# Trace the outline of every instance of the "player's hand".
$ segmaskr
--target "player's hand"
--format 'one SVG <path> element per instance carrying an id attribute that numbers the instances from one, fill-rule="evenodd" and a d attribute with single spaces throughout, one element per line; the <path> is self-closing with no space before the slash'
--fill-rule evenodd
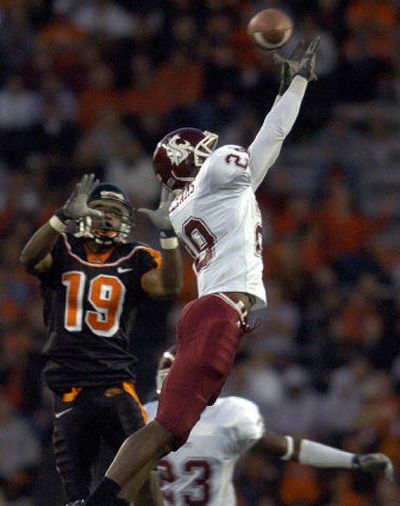
<path id="1" fill-rule="evenodd" d="M 138 211 L 148 216 L 156 228 L 163 231 L 172 230 L 172 225 L 169 218 L 169 208 L 171 204 L 175 197 L 173 193 L 168 190 L 165 186 L 162 186 L 159 207 L 155 210 L 151 210 L 146 208 L 142 208 L 138 209 Z"/>
<path id="2" fill-rule="evenodd" d="M 383 473 L 388 480 L 393 481 L 394 477 L 394 472 L 393 465 L 391 461 L 385 454 L 379 453 L 372 453 L 363 455 L 359 454 L 355 456 L 355 465 L 361 470 L 366 473 L 370 473 L 374 474 Z"/>
<path id="3" fill-rule="evenodd" d="M 295 75 L 299 75 L 303 77 L 308 81 L 312 81 L 317 79 L 317 75 L 315 73 L 315 66 L 316 56 L 320 43 L 321 37 L 316 37 L 309 45 L 301 60 L 298 68 Z"/>
<path id="4" fill-rule="evenodd" d="M 95 174 L 85 174 L 80 181 L 76 185 L 74 190 L 62 208 L 58 210 L 56 214 L 63 222 L 67 222 L 73 220 L 87 216 L 97 217 L 102 216 L 102 212 L 98 210 L 90 208 L 87 203 L 88 197 L 90 194 L 98 184 L 99 180 L 95 178 Z"/>
<path id="5" fill-rule="evenodd" d="M 281 74 L 280 83 L 279 94 L 281 97 L 288 88 L 294 77 L 298 71 L 305 49 L 305 44 L 302 39 L 296 46 L 293 51 L 287 59 L 282 58 L 281 56 L 276 53 L 273 54 L 274 62 L 281 65 Z"/>

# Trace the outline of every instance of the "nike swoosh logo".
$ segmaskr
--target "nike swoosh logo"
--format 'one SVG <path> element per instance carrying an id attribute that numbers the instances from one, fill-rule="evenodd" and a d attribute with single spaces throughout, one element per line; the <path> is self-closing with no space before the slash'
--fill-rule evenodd
<path id="1" fill-rule="evenodd" d="M 123 273 L 128 272 L 133 270 L 133 268 L 126 268 L 118 267 L 117 270 L 118 273 Z"/>
<path id="2" fill-rule="evenodd" d="M 59 418 L 69 412 L 73 410 L 73 408 L 69 408 L 60 412 L 55 413 L 55 418 Z"/>

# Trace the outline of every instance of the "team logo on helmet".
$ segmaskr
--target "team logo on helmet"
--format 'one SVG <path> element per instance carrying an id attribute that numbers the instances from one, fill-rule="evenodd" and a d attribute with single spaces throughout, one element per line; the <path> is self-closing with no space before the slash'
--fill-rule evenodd
<path id="1" fill-rule="evenodd" d="M 181 190 L 188 182 L 193 181 L 206 159 L 216 147 L 218 140 L 218 136 L 214 133 L 194 128 L 181 128 L 166 135 L 158 144 L 153 156 L 153 166 L 158 179 L 172 190 Z"/>
<path id="2" fill-rule="evenodd" d="M 177 166 L 181 164 L 185 160 L 189 157 L 190 153 L 193 152 L 193 148 L 187 140 L 183 140 L 178 134 L 176 134 L 168 140 L 168 143 L 164 147 L 169 158 L 172 164 Z"/>

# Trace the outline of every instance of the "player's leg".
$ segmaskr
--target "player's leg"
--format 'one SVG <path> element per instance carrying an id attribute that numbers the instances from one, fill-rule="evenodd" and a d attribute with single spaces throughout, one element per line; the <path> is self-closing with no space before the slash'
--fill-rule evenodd
<path id="1" fill-rule="evenodd" d="M 164 501 L 163 496 L 160 488 L 159 481 L 156 470 L 153 469 L 154 466 L 150 463 L 139 471 L 122 489 L 119 496 L 122 497 L 138 506 L 164 506 Z"/>
<path id="2" fill-rule="evenodd" d="M 176 436 L 175 449 L 185 442 L 191 430 L 206 407 L 214 402 L 220 391 L 232 367 L 243 333 L 242 323 L 237 311 L 217 296 L 206 296 L 199 299 L 190 305 L 187 311 L 183 313 L 177 328 L 177 351 L 175 360 L 165 380 L 160 397 L 156 420 Z"/>
<path id="3" fill-rule="evenodd" d="M 179 448 L 186 440 L 205 407 L 214 400 L 231 369 L 243 332 L 241 321 L 237 312 L 228 304 L 218 297 L 208 296 L 196 300 L 186 306 L 182 312 L 177 326 L 177 355 L 163 388 L 160 399 L 158 412 L 155 420 L 126 439 L 106 473 L 106 479 L 87 501 L 88 506 L 107 506 L 115 504 L 115 497 L 135 478 L 138 482 L 136 487 L 140 488 L 138 473 L 145 467 L 151 468 L 159 459 L 173 449 Z"/>
<path id="4" fill-rule="evenodd" d="M 65 403 L 59 397 L 55 396 L 54 402 L 55 408 L 53 431 L 53 445 L 57 470 L 62 480 L 67 499 L 71 501 L 86 497 L 89 493 L 89 486 L 91 478 L 91 465 L 96 454 L 98 446 L 99 440 L 98 434 L 93 425 L 95 419 L 89 420 L 87 411 L 84 402 L 76 401 Z"/>
<path id="5" fill-rule="evenodd" d="M 133 384 L 126 382 L 119 388 L 109 388 L 104 392 L 102 402 L 102 434 L 106 443 L 112 449 L 114 456 L 121 446 L 125 439 L 145 425 L 147 418 L 145 411 L 137 395 Z M 162 494 L 157 491 L 157 483 L 149 472 L 140 477 L 140 482 L 144 481 L 142 495 L 146 499 L 144 504 L 151 504 L 151 499 L 152 495 Z M 135 495 L 128 489 L 123 496 L 127 501 L 135 501 Z M 127 502 L 121 499 L 121 506 Z M 134 491 L 137 487 L 132 485 Z"/>

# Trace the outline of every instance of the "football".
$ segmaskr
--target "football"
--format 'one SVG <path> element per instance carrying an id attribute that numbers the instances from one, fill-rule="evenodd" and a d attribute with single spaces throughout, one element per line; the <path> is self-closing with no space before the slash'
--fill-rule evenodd
<path id="1" fill-rule="evenodd" d="M 293 30 L 293 23 L 290 17 L 284 12 L 279 9 L 273 8 L 269 8 L 261 11 L 254 15 L 249 21 L 247 31 L 257 46 L 268 51 L 273 51 L 282 47 L 289 39 Z"/>

